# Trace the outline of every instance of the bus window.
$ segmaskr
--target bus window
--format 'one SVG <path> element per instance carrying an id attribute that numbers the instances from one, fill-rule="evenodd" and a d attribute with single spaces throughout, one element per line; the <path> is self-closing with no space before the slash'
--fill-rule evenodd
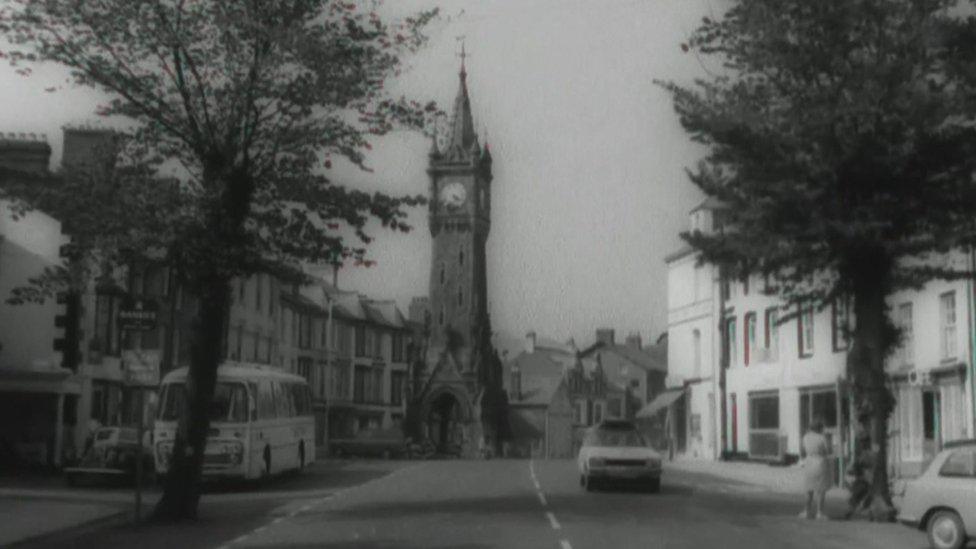
<path id="1" fill-rule="evenodd" d="M 246 413 L 246 391 L 244 385 L 240 383 L 218 383 L 216 388 L 211 406 L 210 417 L 211 421 L 245 422 L 247 418 Z"/>
<path id="2" fill-rule="evenodd" d="M 258 415 L 259 419 L 264 420 L 276 418 L 276 410 L 275 401 L 272 388 L 271 380 L 263 379 L 258 381 L 258 395 L 257 399 Z"/>
<path id="3" fill-rule="evenodd" d="M 306 416 L 311 415 L 311 404 L 309 398 L 309 393 L 307 385 L 299 383 L 294 383 L 289 386 L 296 404 L 296 416 Z"/>
<path id="4" fill-rule="evenodd" d="M 293 401 L 290 394 L 282 384 L 282 383 L 276 381 L 271 383 L 274 389 L 277 417 L 282 418 L 288 418 L 293 416 Z"/>
<path id="5" fill-rule="evenodd" d="M 249 418 L 252 422 L 258 420 L 258 387 L 256 383 L 252 381 L 248 381 L 247 383 L 249 395 L 248 402 L 248 406 Z"/>

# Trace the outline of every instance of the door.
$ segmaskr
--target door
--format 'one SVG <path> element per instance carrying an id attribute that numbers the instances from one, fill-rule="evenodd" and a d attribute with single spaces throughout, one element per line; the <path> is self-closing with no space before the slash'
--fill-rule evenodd
<path id="1" fill-rule="evenodd" d="M 922 391 L 923 438 L 923 466 L 928 464 L 940 450 L 942 445 L 941 434 L 941 399 L 940 394 L 937 388 L 927 388 Z"/>
<path id="2" fill-rule="evenodd" d="M 731 449 L 733 453 L 738 453 L 738 432 L 737 428 L 738 422 L 738 415 L 736 393 L 731 393 L 731 412 L 730 416 L 731 438 Z"/>

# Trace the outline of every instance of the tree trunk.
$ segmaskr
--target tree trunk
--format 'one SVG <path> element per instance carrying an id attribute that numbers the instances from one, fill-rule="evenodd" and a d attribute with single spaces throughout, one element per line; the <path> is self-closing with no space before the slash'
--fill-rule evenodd
<path id="1" fill-rule="evenodd" d="M 204 172 L 204 180 L 210 188 L 222 188 L 218 199 L 212 204 L 202 230 L 188 244 L 192 249 L 189 255 L 191 264 L 184 268 L 198 301 L 198 310 L 192 331 L 191 358 L 186 386 L 186 408 L 179 423 L 163 496 L 155 508 L 153 518 L 160 520 L 180 520 L 196 518 L 200 492 L 201 472 L 210 423 L 209 415 L 217 378 L 217 369 L 222 358 L 222 343 L 228 320 L 231 275 L 245 268 L 248 255 L 245 221 L 249 213 L 254 184 L 244 169 L 226 172 L 222 157 L 217 155 L 209 159 Z"/>
<path id="2" fill-rule="evenodd" d="M 209 414 L 216 383 L 217 369 L 221 359 L 222 342 L 230 291 L 229 277 L 212 276 L 200 284 L 201 294 L 191 350 L 191 360 L 186 386 L 186 411 L 182 416 L 177 432 L 163 496 L 155 508 L 154 515 L 155 519 L 176 520 L 196 518 L 197 508 L 200 495 L 200 478 L 210 419 Z"/>
<path id="3" fill-rule="evenodd" d="M 861 251 L 855 261 L 856 268 L 850 272 L 853 291 L 856 325 L 848 372 L 852 387 L 857 418 L 853 418 L 862 432 L 870 435 L 870 449 L 855 445 L 855 453 L 870 451 L 870 456 L 855 455 L 854 459 L 859 462 L 867 457 L 871 464 L 870 490 L 859 508 L 872 520 L 887 521 L 893 520 L 894 512 L 891 500 L 887 471 L 888 419 L 893 407 L 893 399 L 886 383 L 885 360 L 895 342 L 894 331 L 887 314 L 886 298 L 890 290 L 890 263 L 884 253 Z"/>

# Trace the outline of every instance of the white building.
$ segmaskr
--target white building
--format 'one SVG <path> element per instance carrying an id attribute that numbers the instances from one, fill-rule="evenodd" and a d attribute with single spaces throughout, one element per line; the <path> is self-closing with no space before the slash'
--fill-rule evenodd
<path id="1" fill-rule="evenodd" d="M 669 273 L 669 387 L 677 389 L 672 413 L 677 452 L 696 457 L 716 457 L 724 453 L 752 459 L 781 460 L 799 455 L 801 437 L 814 418 L 823 419 L 836 456 L 845 461 L 850 457 L 852 407 L 846 383 L 847 335 L 854 322 L 848 302 L 840 300 L 820 309 L 803 306 L 788 308 L 769 292 L 767 281 L 758 275 L 735 281 L 721 281 L 714 266 L 697 264 L 697 255 L 689 248 L 665 258 Z M 891 465 L 896 474 L 915 474 L 946 441 L 973 436 L 976 405 L 973 396 L 973 287 L 969 281 L 933 281 L 919 290 L 898 292 L 889 299 L 890 313 L 906 334 L 901 347 L 887 362 L 891 389 L 898 403 L 891 419 Z M 704 231 L 715 230 L 712 219 L 722 208 L 708 200 L 692 212 L 692 227 Z M 971 261 L 971 257 L 960 253 L 955 261 Z M 776 321 L 792 313 L 795 317 L 781 324 Z"/>

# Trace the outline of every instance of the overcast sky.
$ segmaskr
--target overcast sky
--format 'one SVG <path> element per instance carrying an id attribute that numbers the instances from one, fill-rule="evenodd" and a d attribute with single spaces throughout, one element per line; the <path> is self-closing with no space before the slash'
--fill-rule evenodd
<path id="1" fill-rule="evenodd" d="M 488 245 L 489 297 L 494 328 L 521 337 L 528 329 L 562 340 L 573 337 L 581 344 L 591 343 L 596 327 L 615 327 L 619 337 L 638 330 L 648 342 L 667 329 L 665 255 L 681 246 L 677 234 L 686 227 L 687 213 L 701 197 L 683 172 L 701 155 L 679 126 L 668 96 L 653 84 L 654 79 L 688 80 L 705 74 L 701 63 L 678 47 L 701 18 L 722 2 L 713 0 L 393 0 L 384 8 L 393 18 L 422 7 L 440 5 L 443 18 L 432 27 L 430 46 L 409 61 L 411 68 L 394 87 L 404 93 L 450 107 L 458 86 L 458 35 L 466 36 L 468 81 L 477 129 L 491 144 L 494 163 L 492 227 Z M 5 65 L 0 66 L 0 131 L 45 133 L 59 156 L 62 125 L 94 122 L 95 93 L 69 88 L 48 94 L 44 88 L 65 84 L 65 73 L 54 67 L 40 69 L 32 78 L 21 78 Z M 416 230 L 408 234 L 379 233 L 370 250 L 377 266 L 341 270 L 339 286 L 380 298 L 396 298 L 405 311 L 411 297 L 426 294 L 431 253 L 425 208 L 410 214 Z M 430 144 L 420 136 L 398 133 L 376 141 L 369 161 L 375 173 L 358 173 L 338 164 L 333 170 L 336 179 L 358 187 L 410 194 L 427 193 L 426 154 Z"/>

